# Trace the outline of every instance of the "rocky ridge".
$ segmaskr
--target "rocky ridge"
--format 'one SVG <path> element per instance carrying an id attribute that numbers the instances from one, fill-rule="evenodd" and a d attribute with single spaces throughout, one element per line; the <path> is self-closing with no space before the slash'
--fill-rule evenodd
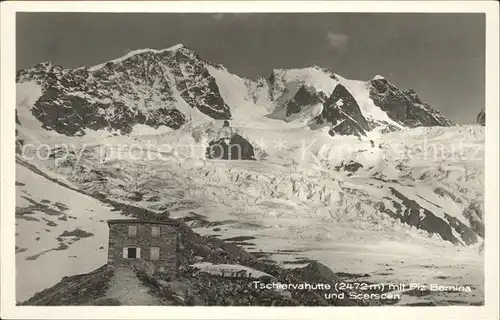
<path id="1" fill-rule="evenodd" d="M 142 50 L 130 53 L 126 57 L 89 68 L 66 69 L 47 63 L 40 63 L 32 69 L 17 71 L 16 82 L 35 81 L 42 86 L 43 94 L 36 102 L 32 110 L 33 116 L 40 121 L 45 129 L 68 135 L 84 135 L 86 129 L 96 130 L 105 129 L 118 131 L 122 134 L 129 134 L 135 125 L 142 124 L 155 128 L 162 126 L 177 129 L 188 120 L 187 112 L 183 113 L 177 108 L 180 103 L 187 104 L 188 108 L 195 108 L 215 119 L 229 119 L 231 115 L 229 108 L 221 97 L 214 79 L 207 70 L 207 66 L 222 67 L 202 60 L 197 53 L 183 46 L 177 46 L 164 50 Z"/>
<path id="2" fill-rule="evenodd" d="M 165 127 L 177 129 L 189 122 L 193 115 L 200 113 L 212 119 L 233 119 L 232 108 L 238 107 L 225 100 L 221 92 L 220 72 L 229 77 L 234 76 L 221 65 L 204 60 L 193 50 L 182 45 L 178 45 L 162 50 L 145 49 L 133 51 L 122 57 L 96 66 L 65 69 L 49 62 L 41 63 L 31 69 L 19 70 L 16 75 L 16 82 L 36 81 L 42 88 L 42 94 L 30 111 L 45 129 L 69 136 L 84 135 L 90 130 L 106 130 L 121 134 L 130 134 L 136 125 L 143 125 L 154 128 Z M 382 77 L 377 77 L 367 82 L 358 81 L 354 86 L 346 85 L 349 81 L 323 68 L 315 66 L 310 68 L 285 70 L 275 69 L 267 79 L 245 80 L 246 92 L 234 92 L 241 95 L 238 99 L 242 101 L 248 97 L 257 105 L 266 105 L 271 114 L 286 121 L 303 118 L 312 129 L 329 125 L 331 135 L 353 135 L 362 136 L 375 129 L 393 131 L 401 127 L 434 126 L 449 126 L 453 124 L 427 104 L 421 101 L 414 91 L 400 89 Z M 376 107 L 380 117 L 365 114 Z M 212 70 L 220 71 L 215 74 Z"/>
<path id="3" fill-rule="evenodd" d="M 486 120 L 485 108 L 483 108 L 479 113 L 477 116 L 476 122 L 480 125 L 485 126 Z"/>

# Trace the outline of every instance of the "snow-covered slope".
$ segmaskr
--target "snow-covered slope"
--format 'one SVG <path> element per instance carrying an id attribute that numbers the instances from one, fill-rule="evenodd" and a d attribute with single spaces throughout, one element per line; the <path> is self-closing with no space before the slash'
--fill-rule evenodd
<path id="1" fill-rule="evenodd" d="M 16 164 L 16 270 L 18 276 L 16 280 L 16 299 L 25 300 L 35 293 L 55 284 L 63 277 L 91 271 L 107 262 L 107 248 L 108 230 L 106 220 L 120 217 L 112 208 L 104 205 L 97 200 L 64 187 L 37 174 L 21 164 Z"/>

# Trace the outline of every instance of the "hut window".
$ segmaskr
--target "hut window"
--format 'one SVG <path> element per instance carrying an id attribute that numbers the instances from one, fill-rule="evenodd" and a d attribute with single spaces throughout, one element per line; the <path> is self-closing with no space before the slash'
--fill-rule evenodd
<path id="1" fill-rule="evenodd" d="M 131 237 L 133 237 L 137 235 L 137 226 L 129 226 L 128 229 L 128 235 Z"/>
<path id="2" fill-rule="evenodd" d="M 160 254 L 160 248 L 158 247 L 151 247 L 150 250 L 150 259 L 153 260 L 159 260 Z"/>
<path id="3" fill-rule="evenodd" d="M 160 236 L 161 230 L 160 226 L 153 226 L 152 229 L 152 236 L 155 237 Z"/>

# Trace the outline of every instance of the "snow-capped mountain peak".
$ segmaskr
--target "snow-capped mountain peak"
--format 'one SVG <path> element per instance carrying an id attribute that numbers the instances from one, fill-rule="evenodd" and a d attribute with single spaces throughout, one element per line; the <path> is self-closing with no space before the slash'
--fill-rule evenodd
<path id="1" fill-rule="evenodd" d="M 30 113 L 45 129 L 68 135 L 84 135 L 93 130 L 119 131 L 119 134 L 129 134 L 138 126 L 147 126 L 156 129 L 161 127 L 176 129 L 191 121 L 228 120 L 241 120 L 267 114 L 272 118 L 288 122 L 299 120 L 310 128 L 331 127 L 330 135 L 351 135 L 364 136 L 372 130 L 385 132 L 397 130 L 403 127 L 428 126 L 446 126 L 452 123 L 420 100 L 413 90 L 402 90 L 378 75 L 368 82 L 350 80 L 318 66 L 296 69 L 273 69 L 268 79 L 248 80 L 233 74 L 221 65 L 202 59 L 198 53 L 181 43 L 165 49 L 141 49 L 131 51 L 121 57 L 87 68 L 65 69 L 47 62 L 38 65 L 31 69 L 17 71 L 17 83 L 34 81 L 42 87 L 42 94 L 25 114 Z"/>
<path id="2" fill-rule="evenodd" d="M 89 71 L 95 71 L 101 69 L 105 64 L 109 62 L 114 63 L 119 63 L 133 56 L 148 52 L 149 53 L 160 54 L 167 51 L 174 51 L 179 50 L 184 48 L 186 47 L 182 44 L 177 44 L 175 45 L 165 49 L 149 49 L 151 48 L 139 49 L 130 51 L 122 57 L 111 60 L 105 63 L 99 64 L 92 67 L 88 68 Z"/>

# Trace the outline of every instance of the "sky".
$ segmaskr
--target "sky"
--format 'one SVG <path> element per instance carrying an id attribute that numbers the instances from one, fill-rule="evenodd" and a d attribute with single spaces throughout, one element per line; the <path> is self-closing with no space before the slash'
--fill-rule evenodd
<path id="1" fill-rule="evenodd" d="M 414 89 L 421 99 L 458 124 L 474 123 L 478 113 L 485 105 L 485 15 L 480 13 L 268 13 L 260 14 L 240 13 L 18 13 L 16 17 L 16 69 L 30 68 L 39 62 L 49 61 L 67 68 L 96 65 L 124 55 L 131 50 L 146 48 L 161 49 L 181 43 L 197 51 L 203 59 L 222 64 L 231 72 L 247 78 L 268 77 L 274 68 L 299 68 L 317 65 L 350 79 L 368 80 L 377 75 L 382 75 L 398 87 Z"/>

